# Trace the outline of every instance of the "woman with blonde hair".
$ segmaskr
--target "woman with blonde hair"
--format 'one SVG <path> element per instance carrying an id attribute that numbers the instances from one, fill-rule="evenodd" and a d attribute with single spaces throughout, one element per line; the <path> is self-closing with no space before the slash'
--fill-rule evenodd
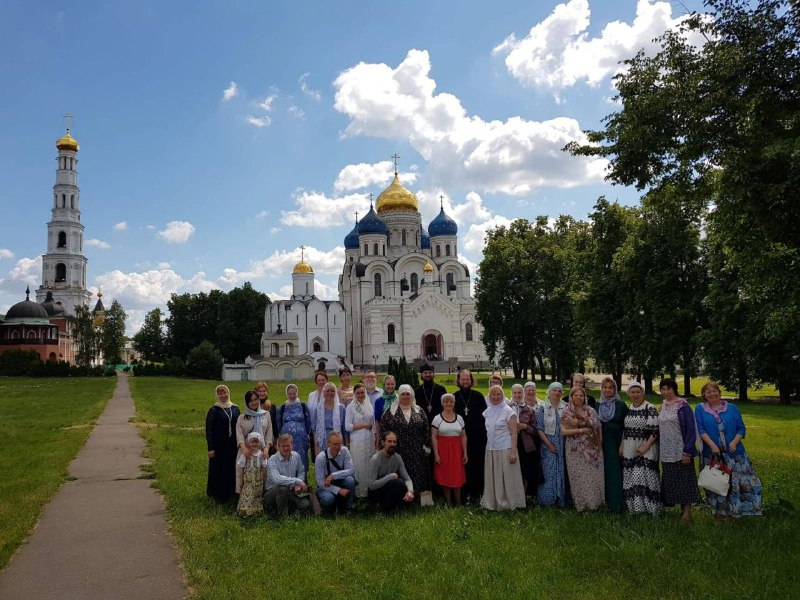
<path id="1" fill-rule="evenodd" d="M 322 401 L 317 404 L 311 416 L 314 433 L 315 457 L 324 449 L 330 433 L 336 431 L 344 437 L 345 427 L 345 407 L 340 404 L 336 385 L 332 382 L 328 382 L 323 386 L 322 395 Z"/>

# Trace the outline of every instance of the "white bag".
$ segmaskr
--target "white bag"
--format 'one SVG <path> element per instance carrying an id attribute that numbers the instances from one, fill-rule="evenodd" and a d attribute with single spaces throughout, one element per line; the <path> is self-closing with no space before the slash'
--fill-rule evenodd
<path id="1" fill-rule="evenodd" d="M 721 470 L 719 463 L 712 465 L 707 465 L 701 470 L 698 479 L 699 486 L 711 492 L 724 497 L 728 494 L 730 483 L 730 475 Z"/>
<path id="2" fill-rule="evenodd" d="M 420 495 L 420 506 L 434 506 L 434 500 L 433 502 L 432 492 L 428 491 L 423 491 Z"/>

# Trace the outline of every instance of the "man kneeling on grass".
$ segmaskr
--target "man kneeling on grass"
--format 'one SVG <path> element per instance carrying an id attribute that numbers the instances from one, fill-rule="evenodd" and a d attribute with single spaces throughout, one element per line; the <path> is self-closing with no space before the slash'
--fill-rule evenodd
<path id="1" fill-rule="evenodd" d="M 414 501 L 413 483 L 405 468 L 402 457 L 394 451 L 397 444 L 397 435 L 391 431 L 383 431 L 380 436 L 380 449 L 369 459 L 367 480 L 368 498 L 379 505 L 380 509 L 385 512 L 391 512 L 404 505 L 409 505 Z"/>
<path id="2" fill-rule="evenodd" d="M 291 434 L 281 434 L 278 439 L 277 444 L 278 452 L 269 458 L 267 462 L 267 471 L 266 490 L 264 496 L 264 508 L 267 513 L 279 516 L 286 516 L 291 509 L 300 512 L 307 512 L 311 507 L 311 503 L 308 498 L 308 487 L 305 481 L 305 469 L 299 454 L 292 450 L 293 444 Z"/>
<path id="3" fill-rule="evenodd" d="M 353 461 L 348 448 L 343 447 L 343 441 L 342 434 L 333 430 L 328 436 L 328 448 L 319 453 L 315 460 L 315 475 L 317 486 L 316 496 L 323 511 L 343 512 L 347 514 L 352 512 L 355 499 L 355 493 L 356 481 L 354 477 L 355 470 Z"/>

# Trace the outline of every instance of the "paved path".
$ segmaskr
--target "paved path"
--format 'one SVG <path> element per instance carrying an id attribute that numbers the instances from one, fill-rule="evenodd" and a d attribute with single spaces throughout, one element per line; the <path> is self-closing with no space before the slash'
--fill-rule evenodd
<path id="1" fill-rule="evenodd" d="M 12 558 L 6 569 L 0 573 L 0 598 L 12 600 L 57 598 L 63 600 L 181 599 L 187 595 L 175 548 L 166 532 L 165 508 L 163 500 L 146 479 L 138 479 L 145 443 L 128 419 L 135 414 L 126 374 L 119 374 L 115 392 L 86 443 L 70 465 L 70 475 L 77 479 L 64 484 L 45 509 L 31 536 Z"/>

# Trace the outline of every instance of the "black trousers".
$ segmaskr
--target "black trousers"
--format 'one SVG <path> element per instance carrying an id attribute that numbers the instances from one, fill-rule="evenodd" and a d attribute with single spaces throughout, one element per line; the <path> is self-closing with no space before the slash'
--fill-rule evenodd
<path id="1" fill-rule="evenodd" d="M 382 511 L 387 512 L 391 512 L 401 507 L 404 503 L 403 498 L 408 490 L 404 480 L 400 479 L 395 479 L 388 482 L 376 490 L 372 489 L 368 490 L 368 498 L 372 501 L 377 503 Z"/>

